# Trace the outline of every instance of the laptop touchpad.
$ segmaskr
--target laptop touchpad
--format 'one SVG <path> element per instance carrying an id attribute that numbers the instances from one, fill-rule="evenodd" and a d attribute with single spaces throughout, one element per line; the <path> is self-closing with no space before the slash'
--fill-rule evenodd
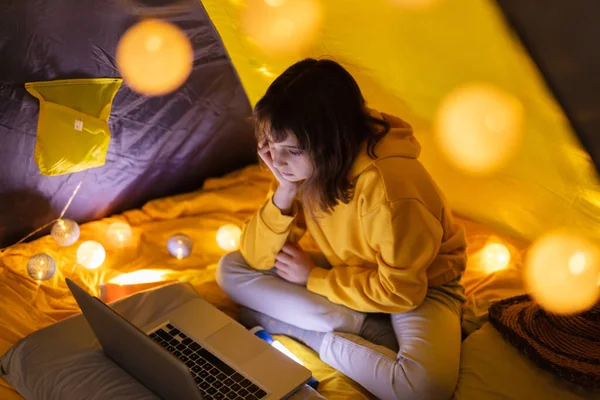
<path id="1" fill-rule="evenodd" d="M 205 342 L 224 356 L 228 358 L 237 364 L 242 364 L 252 359 L 269 348 L 269 344 L 249 332 L 243 327 L 236 323 L 229 323 L 221 329 L 204 339 Z"/>

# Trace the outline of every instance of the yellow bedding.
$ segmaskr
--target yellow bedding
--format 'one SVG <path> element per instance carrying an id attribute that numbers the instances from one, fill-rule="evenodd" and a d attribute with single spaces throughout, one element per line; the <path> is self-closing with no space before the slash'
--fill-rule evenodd
<path id="1" fill-rule="evenodd" d="M 62 249 L 48 236 L 7 249 L 0 259 L 0 297 L 2 301 L 0 312 L 0 356 L 20 339 L 33 332 L 67 317 L 79 311 L 64 282 L 64 277 L 69 277 L 97 295 L 99 284 L 110 280 L 123 273 L 144 269 L 160 269 L 165 273 L 164 278 L 190 282 L 205 298 L 230 315 L 235 315 L 236 307 L 216 285 L 214 274 L 217 262 L 225 252 L 216 243 L 215 235 L 218 228 L 227 223 L 240 224 L 263 203 L 270 181 L 270 174 L 263 172 L 255 165 L 222 178 L 207 181 L 201 191 L 151 201 L 140 209 L 126 212 L 121 215 L 82 225 L 79 243 L 85 240 L 97 240 L 105 246 L 107 253 L 105 262 L 99 269 L 91 271 L 75 264 L 77 244 Z M 280 338 L 294 353 L 298 355 L 321 382 L 320 392 L 329 399 L 366 399 L 370 396 L 355 383 L 321 362 L 315 353 L 286 338 Z M 58 269 L 54 277 L 39 286 L 27 276 L 26 267 L 29 257 L 44 251 L 55 259 Z M 132 227 L 134 235 L 133 245 L 124 249 L 111 249 L 105 239 L 106 228 L 113 222 L 125 219 Z M 178 260 L 169 255 L 166 244 L 169 237 L 179 231 L 193 238 L 194 250 L 189 258 Z M 22 398 L 4 381 L 0 379 L 0 400 L 10 400 Z M 307 236 L 301 243 L 307 248 L 313 248 Z"/>
<path id="2" fill-rule="evenodd" d="M 254 165 L 217 179 L 208 180 L 202 189 L 195 192 L 151 201 L 140 209 L 128 211 L 121 215 L 82 225 L 79 243 L 85 240 L 97 240 L 105 246 L 107 253 L 104 263 L 99 269 L 90 271 L 75 263 L 77 244 L 65 248 L 58 246 L 48 235 L 33 242 L 10 247 L 0 258 L 0 297 L 2 301 L 0 312 L 0 356 L 20 339 L 33 332 L 80 311 L 64 283 L 64 277 L 69 277 L 98 296 L 98 285 L 124 273 L 149 269 L 163 271 L 163 280 L 176 280 L 190 282 L 202 296 L 230 315 L 235 317 L 236 307 L 217 286 L 214 275 L 216 264 L 225 251 L 219 248 L 216 241 L 216 231 L 224 224 L 242 224 L 245 219 L 259 208 L 264 200 L 271 182 L 271 174 Z M 519 277 L 522 253 L 528 242 L 499 236 L 485 225 L 462 219 L 470 243 L 469 254 L 470 263 L 463 278 L 469 300 L 464 310 L 467 320 L 476 322 L 486 311 L 491 301 L 521 293 L 523 289 Z M 285 337 L 278 338 L 303 361 L 321 382 L 319 390 L 327 399 L 367 399 L 371 396 L 357 384 L 321 362 L 316 353 Z M 493 237 L 511 251 L 511 268 L 491 274 L 480 267 L 482 247 Z M 27 277 L 26 266 L 29 257 L 44 251 L 54 258 L 58 268 L 53 278 L 39 285 Z M 118 220 L 129 222 L 133 230 L 133 239 L 130 247 L 112 250 L 105 236 L 107 226 Z M 189 258 L 178 260 L 168 254 L 166 243 L 170 236 L 181 231 L 193 239 L 194 250 Z M 0 400 L 22 399 L 6 382 L 0 379 Z M 306 250 L 317 250 L 308 234 L 300 243 Z"/>

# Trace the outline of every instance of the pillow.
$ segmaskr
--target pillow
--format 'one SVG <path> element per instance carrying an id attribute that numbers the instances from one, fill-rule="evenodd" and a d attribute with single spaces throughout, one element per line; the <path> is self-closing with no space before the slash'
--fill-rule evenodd
<path id="1" fill-rule="evenodd" d="M 78 314 L 29 335 L 12 347 L 0 360 L 2 368 L 3 378 L 27 399 L 115 399 L 158 400 L 156 396 L 104 355 L 91 329 L 82 315 Z M 136 326 L 142 326 L 156 319 L 198 295 L 189 284 L 171 284 L 152 291 L 141 292 L 110 305 Z"/>
<path id="2" fill-rule="evenodd" d="M 36 399 L 60 400 L 71 399 L 106 400 L 161 400 L 105 356 L 84 317 L 79 314 L 35 332 L 23 339 L 10 349 L 0 360 L 0 375 L 24 397 L 31 400 Z M 110 304 L 113 308 L 136 326 L 143 326 L 159 318 L 198 295 L 188 283 L 178 283 L 139 293 Z M 292 399 L 323 399 L 313 388 L 305 386 Z"/>
<path id="3" fill-rule="evenodd" d="M 558 400 L 600 400 L 600 391 L 594 391 L 586 390 L 562 380 L 536 366 L 503 339 L 490 323 L 486 323 L 483 327 L 469 336 L 463 343 L 461 354 L 461 361 L 458 385 L 453 400 L 477 400 L 500 399 L 523 400 L 539 399 Z"/>

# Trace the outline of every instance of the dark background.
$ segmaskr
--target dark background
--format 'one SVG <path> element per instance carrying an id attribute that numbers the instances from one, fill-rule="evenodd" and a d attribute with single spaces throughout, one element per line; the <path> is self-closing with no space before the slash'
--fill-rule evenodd
<path id="1" fill-rule="evenodd" d="M 508 20 L 542 73 L 550 89 L 566 114 L 579 139 L 594 161 L 596 170 L 600 172 L 600 0 L 496 0 Z"/>

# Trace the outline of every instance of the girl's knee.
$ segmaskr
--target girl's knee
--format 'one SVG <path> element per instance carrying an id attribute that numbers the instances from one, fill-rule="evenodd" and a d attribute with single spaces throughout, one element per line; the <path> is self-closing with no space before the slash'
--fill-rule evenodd
<path id="1" fill-rule="evenodd" d="M 231 285 L 235 277 L 248 268 L 241 254 L 238 250 L 227 254 L 222 257 L 217 265 L 216 274 L 216 280 L 219 286 L 226 292 Z"/>
<path id="2" fill-rule="evenodd" d="M 411 371 L 401 368 L 396 369 L 393 389 L 396 399 L 403 400 L 409 399 L 413 400 L 447 400 L 451 399 L 456 388 L 458 380 L 458 364 L 456 368 L 445 365 L 439 365 L 428 368 L 420 366 L 416 366 Z"/>

